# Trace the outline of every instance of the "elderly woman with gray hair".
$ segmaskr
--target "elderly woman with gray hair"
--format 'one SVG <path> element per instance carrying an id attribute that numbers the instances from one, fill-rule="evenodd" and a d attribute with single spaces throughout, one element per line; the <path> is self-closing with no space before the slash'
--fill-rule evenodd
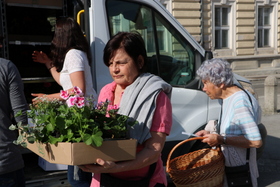
<path id="1" fill-rule="evenodd" d="M 261 136 L 257 125 L 259 122 L 261 110 L 256 99 L 249 92 L 234 84 L 234 76 L 229 63 L 222 59 L 215 58 L 210 60 L 205 61 L 197 71 L 197 75 L 202 79 L 203 87 L 203 91 L 212 99 L 221 99 L 222 103 L 220 118 L 211 128 L 207 127 L 206 130 L 202 130 L 196 133 L 196 135 L 206 137 L 202 141 L 212 147 L 220 146 L 225 157 L 226 175 L 224 182 L 224 186 L 233 186 L 228 180 L 235 177 L 228 178 L 227 168 L 233 168 L 231 167 L 246 165 L 247 154 L 249 158 L 249 165 L 251 184 L 245 186 L 257 186 L 258 169 L 256 160 L 256 148 L 259 148 L 262 144 Z M 247 179 L 241 179 L 241 182 L 245 181 Z"/>

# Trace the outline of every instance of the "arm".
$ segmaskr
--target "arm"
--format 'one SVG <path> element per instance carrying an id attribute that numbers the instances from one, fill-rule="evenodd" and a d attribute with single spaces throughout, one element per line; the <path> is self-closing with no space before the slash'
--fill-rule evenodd
<path id="1" fill-rule="evenodd" d="M 39 101 L 40 103 L 40 99 L 43 98 L 47 98 L 49 100 L 57 99 L 60 100 L 64 100 L 60 97 L 60 93 L 49 94 L 39 93 L 32 93 L 30 94 L 36 98 L 32 99 L 33 106 L 34 105 L 36 105 Z"/>
<path id="2" fill-rule="evenodd" d="M 261 147 L 262 143 L 262 140 L 256 140 L 254 141 L 246 139 L 244 136 L 238 136 L 236 137 L 227 137 L 226 140 L 226 144 L 235 146 L 239 147 L 248 148 L 257 148 Z"/>
<path id="3" fill-rule="evenodd" d="M 76 86 L 78 86 L 85 94 L 86 89 L 85 87 L 85 83 L 84 72 L 83 71 L 79 71 L 70 74 L 70 77 L 73 87 Z M 46 98 L 50 100 L 55 99 L 64 100 L 60 97 L 60 93 L 49 94 L 39 93 L 32 93 L 31 95 L 35 97 L 36 98 L 32 99 L 32 103 L 35 104 L 40 101 L 38 98 L 42 98 L 42 97 Z M 73 88 L 69 89 L 67 90 L 73 90 L 71 89 Z"/>
<path id="4" fill-rule="evenodd" d="M 57 99 L 63 101 L 65 100 L 61 98 L 60 93 L 47 94 L 41 93 L 32 93 L 30 94 L 36 98 L 32 99 L 32 103 L 35 105 L 36 103 L 40 102 L 41 97 L 42 98 L 45 98 L 49 100 Z M 82 80 L 82 77 L 79 78 L 79 76 L 73 76 L 75 80 L 76 78 L 77 80 L 78 81 L 74 81 L 78 83 L 73 83 L 73 85 L 77 85 L 83 92 L 84 94 L 85 92 L 85 86 L 84 86 L 80 83 L 84 83 L 85 82 L 79 80 Z M 75 73 L 72 74 L 79 75 L 84 74 L 80 72 L 77 72 L 77 74 Z M 71 92 L 74 89 L 72 88 L 67 90 Z"/>
<path id="5" fill-rule="evenodd" d="M 97 163 L 102 166 L 93 165 L 85 166 L 81 166 L 81 168 L 88 172 L 112 173 L 113 172 L 128 171 L 141 168 L 150 165 L 155 162 L 160 158 L 162 149 L 163 149 L 167 134 L 169 134 L 171 129 L 172 121 L 172 109 L 170 101 L 166 95 L 162 91 L 158 96 L 157 101 L 157 105 L 156 110 L 154 114 L 153 120 L 153 124 L 150 132 L 152 137 L 150 139 L 146 140 L 144 144 L 144 148 L 141 152 L 137 153 L 136 159 L 131 161 L 115 163 L 101 160 L 97 160 Z M 110 98 L 111 89 L 109 84 L 105 88 L 101 90 L 101 93 L 107 94 L 108 98 Z M 100 95 L 98 99 L 102 99 Z M 107 167 L 111 168 L 108 171 Z M 113 83 L 110 85 L 112 86 L 115 84 Z M 98 100 L 101 101 L 103 100 Z"/>
<path id="6" fill-rule="evenodd" d="M 118 162 L 117 163 L 110 161 L 105 161 L 101 159 L 97 159 L 96 161 L 98 165 L 93 165 L 95 164 L 89 165 L 79 166 L 83 171 L 95 173 L 112 173 L 126 171 L 138 169 L 150 165 L 158 160 L 161 155 L 161 152 L 163 148 L 166 137 L 166 134 L 158 132 L 151 132 L 152 137 L 145 142 L 143 150 L 138 153 L 137 154 L 136 159 L 130 161 Z"/>
<path id="7" fill-rule="evenodd" d="M 85 93 L 86 90 L 85 81 L 84 71 L 73 71 L 73 67 L 75 68 L 82 69 L 83 65 L 83 60 L 85 59 L 81 57 L 76 53 L 72 51 L 69 51 L 66 56 L 65 59 L 66 66 L 67 68 L 69 63 L 70 63 L 68 71 L 70 71 L 69 77 L 70 75 L 71 84 L 74 86 L 72 87 L 77 86 Z M 37 97 L 47 97 L 45 98 L 51 99 L 55 98 L 60 100 L 64 100 L 60 97 L 60 93 L 48 94 L 48 95 L 41 93 L 33 93 L 32 96 L 36 97 L 32 100 L 33 104 L 36 104 L 38 101 Z M 51 67 L 50 70 L 51 74 L 58 84 L 60 84 L 60 80 L 59 82 L 60 77 L 60 73 L 56 71 L 56 67 Z M 50 66 L 50 61 L 46 60 L 45 60 L 46 61 L 40 60 L 46 63 L 45 64 L 47 67 Z M 71 88 L 67 90 L 72 90 L 72 88 Z"/>
<path id="8" fill-rule="evenodd" d="M 70 74 L 71 84 L 72 82 L 73 87 L 76 86 L 78 86 L 82 91 L 84 94 L 86 91 L 85 80 L 84 71 L 76 71 L 78 72 L 74 72 Z"/>
<path id="9" fill-rule="evenodd" d="M 57 68 L 54 66 L 49 65 L 47 66 L 46 64 L 46 66 L 49 70 L 52 76 L 56 82 L 60 85 L 61 85 L 60 80 L 60 72 L 57 72 Z"/>
<path id="10" fill-rule="evenodd" d="M 45 64 L 45 65 L 50 72 L 57 83 L 60 84 L 59 79 L 60 73 L 56 71 L 56 67 L 52 66 L 52 62 L 49 58 L 44 52 L 40 51 L 41 52 L 37 51 L 34 51 L 32 54 L 32 58 L 34 62 L 38 62 L 44 64 Z"/>
<path id="11" fill-rule="evenodd" d="M 26 113 L 27 109 L 27 104 L 23 90 L 23 85 L 20 74 L 19 73 L 15 65 L 11 62 L 9 64 L 9 74 L 8 72 L 9 80 L 9 95 L 10 101 L 14 116 L 18 113 L 16 112 L 22 111 L 24 115 L 23 115 L 16 117 L 15 118 L 16 122 L 20 122 L 20 120 L 23 124 L 27 124 L 27 117 Z"/>
<path id="12" fill-rule="evenodd" d="M 217 146 L 221 144 L 231 145 L 233 146 L 245 148 L 257 148 L 261 147 L 262 143 L 262 141 L 260 140 L 256 140 L 254 141 L 246 139 L 244 136 L 226 136 L 226 139 L 224 143 L 224 137 L 218 134 L 205 134 L 204 137 L 207 137 L 201 141 L 205 143 L 212 147 Z"/>
<path id="13" fill-rule="evenodd" d="M 67 72 L 68 71 L 70 78 L 72 87 L 77 86 L 85 93 L 86 91 L 86 85 L 85 80 L 86 82 L 85 73 L 85 64 L 88 63 L 87 57 L 85 52 L 79 50 L 73 49 L 68 51 L 65 57 L 63 70 L 64 68 Z"/>

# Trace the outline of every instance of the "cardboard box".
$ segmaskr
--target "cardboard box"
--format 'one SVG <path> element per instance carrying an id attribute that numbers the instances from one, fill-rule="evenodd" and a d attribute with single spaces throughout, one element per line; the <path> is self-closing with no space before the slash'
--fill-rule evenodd
<path id="1" fill-rule="evenodd" d="M 58 164 L 50 163 L 42 158 L 40 157 L 38 157 L 38 164 L 43 170 L 48 171 L 66 170 L 68 170 L 68 165 Z"/>
<path id="2" fill-rule="evenodd" d="M 28 143 L 27 148 L 50 163 L 62 164 L 67 165 L 79 165 L 90 164 L 95 163 L 96 159 L 99 158 L 110 161 L 119 161 L 130 160 L 135 159 L 136 153 L 136 148 L 137 140 L 133 139 L 129 139 L 127 140 L 113 140 L 103 141 L 102 146 L 98 147 L 90 146 L 83 143 L 69 143 L 61 142 L 57 144 L 44 144 L 36 142 L 33 144 Z"/>

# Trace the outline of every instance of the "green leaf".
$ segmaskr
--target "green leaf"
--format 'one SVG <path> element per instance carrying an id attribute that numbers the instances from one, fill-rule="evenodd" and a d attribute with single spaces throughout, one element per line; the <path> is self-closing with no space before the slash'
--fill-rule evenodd
<path id="1" fill-rule="evenodd" d="M 83 138 L 83 142 L 87 145 L 91 145 L 93 143 L 91 137 L 92 136 L 88 134 L 84 134 L 82 140 Z"/>
<path id="2" fill-rule="evenodd" d="M 17 128 L 18 127 L 12 124 L 9 128 L 9 130 L 16 130 Z"/>
<path id="3" fill-rule="evenodd" d="M 49 132 L 53 132 L 54 130 L 54 125 L 50 123 L 49 122 L 46 126 L 46 130 Z"/>
<path id="4" fill-rule="evenodd" d="M 27 136 L 27 141 L 30 143 L 34 143 L 35 141 L 35 137 L 33 136 L 29 136 L 28 138 Z"/>
<path id="5" fill-rule="evenodd" d="M 27 143 L 26 142 L 22 142 L 20 145 L 25 148 L 27 148 Z"/>
<path id="6" fill-rule="evenodd" d="M 30 110 L 27 114 L 35 126 L 23 125 L 19 123 L 16 125 L 11 125 L 8 129 L 13 130 L 20 129 L 18 138 L 15 143 L 24 145 L 24 142 L 35 142 L 35 141 L 54 144 L 58 142 L 84 142 L 88 145 L 101 146 L 103 142 L 103 138 L 122 138 L 126 136 L 127 129 L 127 125 L 135 125 L 135 120 L 131 121 L 129 117 L 118 114 L 118 109 L 108 110 L 109 101 L 104 102 L 99 104 L 95 109 L 93 100 L 89 99 L 84 107 L 80 108 L 74 106 L 69 108 L 65 103 L 55 99 L 51 101 L 43 97 L 37 105 L 30 105 Z M 22 115 L 25 113 L 20 111 L 18 115 Z"/>
<path id="7" fill-rule="evenodd" d="M 21 144 L 19 143 L 24 142 L 24 137 L 21 135 L 19 135 L 17 139 L 17 144 Z"/>
<path id="8" fill-rule="evenodd" d="M 63 136 L 58 137 L 58 138 L 51 136 L 47 137 L 49 138 L 49 143 L 51 144 L 55 144 L 59 142 L 62 142 L 63 140 Z"/>
<path id="9" fill-rule="evenodd" d="M 23 112 L 22 111 L 18 111 L 15 116 L 16 117 L 23 115 Z"/>
<path id="10" fill-rule="evenodd" d="M 92 141 L 92 145 L 96 145 L 94 146 L 99 147 L 102 145 L 103 141 L 103 140 L 102 136 L 93 135 L 91 136 L 93 143 Z"/>
<path id="11" fill-rule="evenodd" d="M 99 131 L 95 134 L 91 134 L 93 135 L 87 134 L 86 133 L 83 137 L 83 142 L 88 145 L 94 145 L 92 146 L 100 147 L 102 145 L 103 141 L 102 134 L 104 134 L 100 131 Z"/>
<path id="12" fill-rule="evenodd" d="M 78 143 L 82 141 L 82 138 L 80 136 L 79 138 L 74 138 L 73 139 L 72 138 L 73 142 L 77 142 Z"/>

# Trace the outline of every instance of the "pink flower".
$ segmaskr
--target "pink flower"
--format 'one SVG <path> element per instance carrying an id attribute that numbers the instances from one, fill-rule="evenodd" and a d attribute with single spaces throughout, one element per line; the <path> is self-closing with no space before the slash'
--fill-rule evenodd
<path id="1" fill-rule="evenodd" d="M 60 97 L 65 100 L 67 100 L 68 99 L 70 95 L 69 95 L 68 91 L 61 90 L 60 93 Z"/>
<path id="2" fill-rule="evenodd" d="M 83 94 L 81 89 L 79 87 L 75 86 L 74 85 L 73 89 L 65 91 L 63 90 L 60 91 L 60 97 L 64 99 L 65 101 L 66 99 L 66 103 L 68 107 L 71 107 L 76 105 L 79 108 L 81 108 L 85 106 L 85 102 L 86 102 L 84 97 L 82 96 L 85 94 Z"/>
<path id="3" fill-rule="evenodd" d="M 76 105 L 77 101 L 77 96 L 70 96 L 66 102 L 69 108 L 70 107 L 74 107 L 72 106 Z"/>
<path id="4" fill-rule="evenodd" d="M 111 110 L 117 110 L 119 107 L 116 105 L 108 105 L 108 108 L 106 109 Z"/>
<path id="5" fill-rule="evenodd" d="M 75 86 L 74 86 L 73 90 L 74 88 L 74 93 L 79 96 L 83 96 L 84 95 L 82 91 L 79 87 Z"/>
<path id="6" fill-rule="evenodd" d="M 78 108 L 82 108 L 85 104 L 85 98 L 83 97 L 77 97 L 76 104 L 76 105 Z"/>
<path id="7" fill-rule="evenodd" d="M 70 96 L 66 102 L 68 107 L 78 106 L 76 107 L 81 108 L 85 105 L 85 99 L 84 97 L 74 96 Z"/>

